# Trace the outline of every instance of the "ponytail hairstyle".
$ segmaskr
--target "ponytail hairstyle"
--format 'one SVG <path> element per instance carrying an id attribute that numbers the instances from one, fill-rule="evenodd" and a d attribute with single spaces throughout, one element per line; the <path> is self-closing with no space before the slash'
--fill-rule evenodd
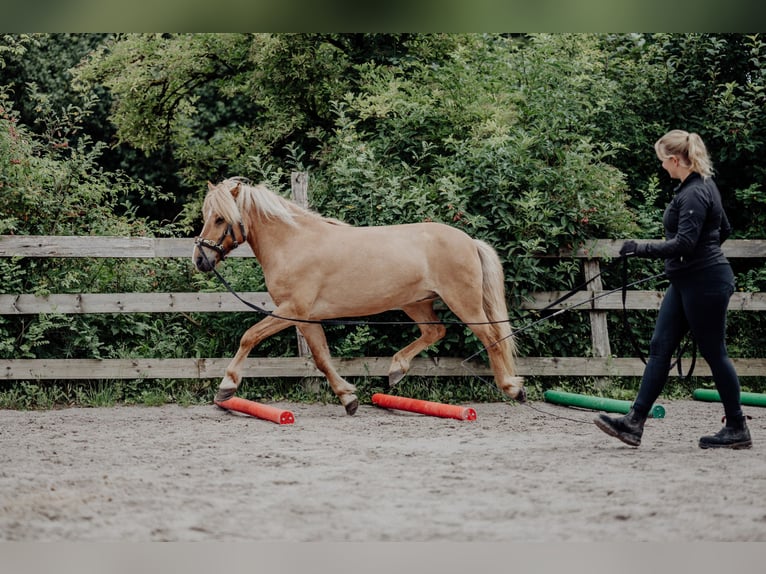
<path id="1" fill-rule="evenodd" d="M 713 176 L 713 167 L 703 140 L 697 133 L 690 133 L 683 130 L 671 130 L 659 139 L 654 145 L 657 156 L 661 161 L 673 156 L 677 157 L 681 164 L 707 178 Z"/>

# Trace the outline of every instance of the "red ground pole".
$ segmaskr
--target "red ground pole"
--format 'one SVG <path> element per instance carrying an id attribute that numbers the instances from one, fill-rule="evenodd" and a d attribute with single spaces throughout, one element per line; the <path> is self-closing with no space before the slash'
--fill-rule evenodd
<path id="1" fill-rule="evenodd" d="M 263 419 L 269 420 L 278 424 L 294 424 L 294 416 L 292 412 L 238 397 L 232 397 L 224 401 L 215 403 L 225 409 L 239 412 Z"/>
<path id="2" fill-rule="evenodd" d="M 377 393 L 372 395 L 372 401 L 375 405 L 386 408 L 409 411 L 427 415 L 448 418 L 453 418 L 461 420 L 476 420 L 476 411 L 472 408 L 446 404 L 422 400 Z"/>

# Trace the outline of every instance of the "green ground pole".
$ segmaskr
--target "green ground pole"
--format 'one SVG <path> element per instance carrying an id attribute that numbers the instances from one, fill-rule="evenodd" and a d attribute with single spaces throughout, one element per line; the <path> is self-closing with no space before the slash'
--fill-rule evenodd
<path id="1" fill-rule="evenodd" d="M 766 407 L 766 394 L 747 392 L 740 392 L 740 401 L 742 405 L 757 406 Z M 696 400 L 714 402 L 720 402 L 720 396 L 717 390 L 709 389 L 695 389 L 692 394 L 693 398 Z"/>
<path id="2" fill-rule="evenodd" d="M 549 390 L 544 392 L 544 399 L 548 402 L 564 405 L 624 414 L 628 412 L 632 405 L 632 401 L 621 400 L 590 396 L 560 391 Z M 650 411 L 649 418 L 664 418 L 665 414 L 665 408 L 659 405 L 654 405 Z"/>

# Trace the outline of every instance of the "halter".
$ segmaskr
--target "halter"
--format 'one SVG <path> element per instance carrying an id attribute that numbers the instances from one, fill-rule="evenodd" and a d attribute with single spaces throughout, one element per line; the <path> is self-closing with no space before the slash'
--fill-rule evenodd
<path id="1" fill-rule="evenodd" d="M 195 244 L 199 247 L 206 247 L 215 251 L 219 254 L 222 260 L 224 260 L 227 253 L 238 247 L 240 243 L 237 239 L 232 225 L 230 222 L 227 226 L 218 242 L 206 238 L 200 237 L 195 238 Z M 227 236 L 231 237 L 233 244 L 232 248 L 227 252 L 224 247 L 223 243 Z M 247 237 L 242 220 L 239 224 L 241 236 L 242 238 L 241 243 L 246 242 Z"/>

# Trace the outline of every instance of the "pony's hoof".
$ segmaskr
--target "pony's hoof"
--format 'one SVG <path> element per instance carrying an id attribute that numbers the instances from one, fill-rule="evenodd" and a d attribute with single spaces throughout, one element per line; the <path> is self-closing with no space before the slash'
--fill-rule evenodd
<path id="1" fill-rule="evenodd" d="M 354 415 L 356 412 L 358 408 L 359 404 L 358 399 L 354 399 L 354 400 L 345 405 L 345 408 L 347 415 Z"/>
<path id="2" fill-rule="evenodd" d="M 406 373 L 402 370 L 398 369 L 393 371 L 388 374 L 388 382 L 389 388 L 392 388 L 403 379 Z"/>
<path id="3" fill-rule="evenodd" d="M 214 400 L 216 404 L 223 402 L 231 398 L 235 395 L 236 388 L 219 388 Z"/>

